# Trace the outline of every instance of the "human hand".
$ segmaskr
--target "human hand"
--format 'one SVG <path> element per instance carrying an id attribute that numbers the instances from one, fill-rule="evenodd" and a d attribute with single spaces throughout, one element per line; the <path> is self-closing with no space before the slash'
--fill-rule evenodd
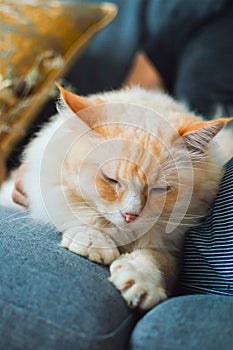
<path id="1" fill-rule="evenodd" d="M 133 64 L 123 84 L 123 87 L 127 86 L 138 85 L 147 89 L 155 89 L 155 88 L 159 89 L 164 90 L 164 83 L 159 73 L 152 63 L 146 55 L 146 54 L 142 52 L 138 52 L 135 57 Z"/>
<path id="2" fill-rule="evenodd" d="M 23 187 L 23 181 L 22 181 L 27 165 L 26 163 L 22 163 L 18 169 L 17 174 L 15 180 L 14 189 L 12 193 L 12 198 L 15 203 L 25 207 L 27 207 L 29 206 L 29 202 L 26 194 Z"/>

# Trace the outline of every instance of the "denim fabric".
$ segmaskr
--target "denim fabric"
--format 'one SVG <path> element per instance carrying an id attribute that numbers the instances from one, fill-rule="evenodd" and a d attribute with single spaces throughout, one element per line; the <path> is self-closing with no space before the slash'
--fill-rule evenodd
<path id="1" fill-rule="evenodd" d="M 166 87 L 170 93 L 174 94 L 174 88 L 177 77 L 179 80 L 179 72 L 177 72 L 177 68 L 185 50 L 187 45 L 194 40 L 196 33 L 203 28 L 207 28 L 210 21 L 217 16 L 219 17 L 228 5 L 229 0 L 222 0 L 218 1 L 210 0 L 197 0 L 193 1 L 175 0 L 168 1 L 158 0 L 149 0 L 145 15 L 146 21 L 145 21 L 147 30 L 146 37 L 147 39 L 143 46 L 152 61 L 159 71 L 164 80 Z M 188 61 L 192 62 L 195 51 L 188 50 Z M 216 42 L 211 39 L 211 32 L 208 43 L 211 46 L 215 46 Z M 190 80 L 183 81 L 183 88 L 190 84 Z M 225 67 L 220 64 L 221 60 L 216 62 L 221 69 L 225 71 Z M 199 80 L 199 75 L 195 75 L 195 81 Z M 194 69 L 191 66 L 186 68 L 188 71 Z M 204 76 L 208 76 L 208 72 L 204 72 Z M 196 51 L 201 48 L 196 47 Z"/>
<path id="2" fill-rule="evenodd" d="M 233 110 L 233 2 L 230 8 L 227 7 L 224 12 L 220 13 L 218 17 L 214 17 L 205 24 L 201 25 L 192 36 L 184 48 L 178 62 L 176 72 L 176 77 L 173 87 L 173 94 L 179 100 L 184 100 L 191 110 L 201 114 L 206 117 L 210 118 L 224 116 L 232 116 Z"/>
<path id="3" fill-rule="evenodd" d="M 226 296 L 222 296 L 192 295 L 194 296 L 179 297 L 173 298 L 160 304 L 145 315 L 137 324 L 133 332 L 131 342 L 130 350 L 221 350 L 232 350 L 233 338 L 232 326 L 233 322 L 233 299 Z"/>
<path id="4" fill-rule="evenodd" d="M 108 280 L 108 268 L 93 263 L 59 246 L 60 235 L 50 228 L 32 220 L 23 214 L 1 208 L 0 213 L 0 344 L 0 350 L 68 350 L 72 349 L 77 350 L 117 350 L 124 349 L 136 320 L 136 315 L 127 308 L 126 304 L 118 291 Z"/>

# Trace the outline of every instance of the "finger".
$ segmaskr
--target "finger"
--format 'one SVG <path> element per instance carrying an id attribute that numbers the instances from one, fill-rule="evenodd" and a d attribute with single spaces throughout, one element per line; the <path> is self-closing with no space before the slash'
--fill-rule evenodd
<path id="1" fill-rule="evenodd" d="M 26 196 L 23 186 L 22 180 L 21 179 L 20 174 L 18 174 L 15 181 L 15 189 L 23 195 Z"/>
<path id="2" fill-rule="evenodd" d="M 15 188 L 20 192 L 25 195 L 27 194 L 25 193 L 22 180 L 25 173 L 25 169 L 27 164 L 26 163 L 22 163 L 18 169 L 18 170 L 15 181 Z"/>
<path id="3" fill-rule="evenodd" d="M 12 193 L 12 198 L 15 203 L 28 208 L 29 204 L 27 197 L 22 193 L 16 189 L 14 189 Z"/>

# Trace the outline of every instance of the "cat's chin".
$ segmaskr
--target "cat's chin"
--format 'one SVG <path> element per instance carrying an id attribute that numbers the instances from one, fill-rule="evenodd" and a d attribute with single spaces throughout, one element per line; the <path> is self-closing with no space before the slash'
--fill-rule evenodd
<path id="1" fill-rule="evenodd" d="M 124 229 L 125 228 L 130 224 L 128 224 L 126 223 L 124 219 L 125 218 L 119 217 L 105 216 L 108 221 L 112 224 L 118 228 Z"/>
<path id="2" fill-rule="evenodd" d="M 126 222 L 124 218 L 122 217 L 112 217 L 108 216 L 110 217 L 106 217 L 110 222 L 117 230 L 118 234 L 117 234 L 117 241 L 119 238 L 124 240 L 125 241 L 120 243 L 123 244 L 127 244 L 131 242 L 131 241 L 141 237 L 142 233 L 146 233 L 144 231 L 145 225 L 142 225 L 142 222 L 138 219 L 135 220 L 131 222 Z M 115 240 L 116 238 L 116 237 L 111 237 Z"/>
<path id="3" fill-rule="evenodd" d="M 145 222 L 142 218 L 141 216 L 130 222 L 126 222 L 125 218 L 120 214 L 118 215 L 120 216 L 114 215 L 105 215 L 105 218 L 112 224 L 120 230 L 123 231 L 130 231 L 138 229 L 141 230 L 144 228 L 145 228 Z M 150 220 L 146 219 L 149 221 L 145 221 L 147 222 L 150 224 Z M 154 224 L 154 220 L 152 217 L 151 219 Z"/>

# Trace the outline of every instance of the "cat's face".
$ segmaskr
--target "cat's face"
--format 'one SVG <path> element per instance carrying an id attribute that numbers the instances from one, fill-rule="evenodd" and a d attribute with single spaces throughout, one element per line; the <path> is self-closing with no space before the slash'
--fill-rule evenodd
<path id="1" fill-rule="evenodd" d="M 170 198 L 170 202 L 175 200 L 177 190 L 173 188 L 170 180 L 165 177 L 162 171 L 159 167 L 155 157 L 146 150 L 139 155 L 137 151 L 138 146 L 131 145 L 120 152 L 118 158 L 110 160 L 99 167 L 95 177 L 95 189 L 91 189 L 96 191 L 98 195 L 97 208 L 108 220 L 119 227 L 131 226 L 132 227 L 138 226 L 141 222 L 160 215 L 162 210 L 166 210 L 170 207 L 168 198 Z M 141 156 L 144 152 L 144 157 Z"/>
<path id="2" fill-rule="evenodd" d="M 89 128 L 89 136 L 84 138 L 73 148 L 69 162 L 72 166 L 77 181 L 76 192 L 93 210 L 115 226 L 124 230 L 147 229 L 159 220 L 166 223 L 171 216 L 174 224 L 179 223 L 191 207 L 197 214 L 202 211 L 200 206 L 202 195 L 208 185 L 203 180 L 208 171 L 209 161 L 205 149 L 210 141 L 226 122 L 222 119 L 212 122 L 201 122 L 193 116 L 181 115 L 177 120 L 177 128 L 165 122 L 159 117 L 148 116 L 149 112 L 142 113 L 140 108 L 135 109 L 131 106 L 114 106 L 107 108 L 98 109 L 99 99 L 96 108 L 85 113 L 87 107 L 95 107 L 95 103 L 62 90 L 63 97 L 66 103 Z M 203 160 L 204 153 L 206 158 L 206 165 Z M 131 123 L 124 123 L 125 119 Z"/>
<path id="3" fill-rule="evenodd" d="M 174 221 L 177 225 L 182 218 L 177 219 L 177 213 L 186 213 L 191 199 L 193 187 L 193 173 L 190 157 L 183 147 L 183 143 L 178 144 L 174 141 L 177 131 L 171 131 L 164 144 L 164 138 L 157 137 L 162 131 L 156 124 L 154 132 L 143 130 L 135 126 L 116 124 L 111 125 L 107 124 L 89 131 L 91 136 L 86 142 L 90 147 L 86 146 L 83 158 L 80 162 L 81 144 L 76 143 L 72 156 L 72 164 L 76 164 L 74 168 L 74 172 L 77 179 L 77 192 L 88 205 L 97 213 L 120 230 L 134 232 L 138 238 L 157 223 L 166 223 L 172 214 L 174 208 L 173 218 L 176 214 Z M 98 142 L 91 143 L 96 138 Z"/>

